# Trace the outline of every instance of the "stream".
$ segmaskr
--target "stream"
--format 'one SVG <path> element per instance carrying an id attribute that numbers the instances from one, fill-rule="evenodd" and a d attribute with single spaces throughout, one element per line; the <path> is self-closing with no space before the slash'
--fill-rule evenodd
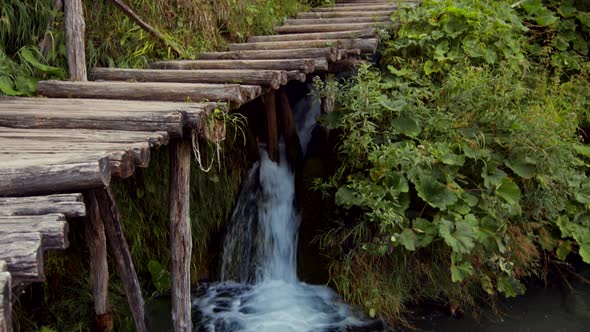
<path id="1" fill-rule="evenodd" d="M 297 244 L 300 219 L 295 200 L 295 186 L 294 175 L 286 159 L 284 147 L 281 143 L 281 162 L 277 164 L 269 159 L 264 147 L 261 147 L 261 160 L 255 163 L 249 171 L 230 219 L 223 244 L 220 277 L 220 282 L 203 284 L 193 292 L 193 331 L 206 332 L 377 332 L 390 330 L 382 321 L 369 319 L 366 315 L 343 302 L 335 292 L 326 286 L 308 284 L 299 280 L 297 274 Z M 530 288 L 525 296 L 503 301 L 499 305 L 500 316 L 491 312 L 484 312 L 478 321 L 472 318 L 456 319 L 441 311 L 427 307 L 416 309 L 412 325 L 422 331 L 558 331 L 569 332 L 590 330 L 590 286 L 580 282 L 571 282 L 571 288 Z M 319 107 L 309 96 L 302 99 L 295 108 L 294 114 L 298 133 L 304 152 L 319 114 Z M 170 298 L 159 298 L 147 307 L 154 331 L 173 331 L 170 316 Z M 590 276 L 590 270 L 586 270 L 583 275 Z"/>

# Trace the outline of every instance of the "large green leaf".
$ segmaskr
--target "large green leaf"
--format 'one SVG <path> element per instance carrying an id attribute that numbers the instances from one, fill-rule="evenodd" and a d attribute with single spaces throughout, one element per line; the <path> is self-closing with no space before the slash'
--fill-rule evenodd
<path id="1" fill-rule="evenodd" d="M 446 219 L 441 219 L 439 223 L 439 233 L 447 245 L 452 248 L 454 252 L 468 254 L 474 246 L 475 232 L 473 226 L 466 222 L 460 220 L 453 222 Z"/>
<path id="2" fill-rule="evenodd" d="M 517 158 L 512 160 L 506 160 L 504 164 L 508 167 L 518 175 L 523 178 L 528 179 L 532 178 L 536 174 L 535 165 L 523 159 Z"/>
<path id="3" fill-rule="evenodd" d="M 29 48 L 25 48 L 21 50 L 20 54 L 23 59 L 33 67 L 41 72 L 51 74 L 60 77 L 64 76 L 63 70 L 60 68 L 47 65 L 40 62 Z"/>
<path id="4" fill-rule="evenodd" d="M 392 121 L 392 125 L 396 130 L 405 135 L 409 137 L 414 137 L 421 133 L 421 129 L 417 121 L 413 118 L 405 114 L 399 115 L 399 117 Z"/>
<path id="5" fill-rule="evenodd" d="M 411 229 L 407 228 L 402 231 L 402 232 L 399 237 L 399 241 L 406 249 L 410 251 L 414 251 L 416 249 L 417 245 L 418 239 L 415 232 Z"/>
<path id="6" fill-rule="evenodd" d="M 507 297 L 515 297 L 524 293 L 526 287 L 522 283 L 513 277 L 506 274 L 501 274 L 497 280 L 497 289 L 501 292 Z"/>
<path id="7" fill-rule="evenodd" d="M 436 227 L 432 222 L 422 218 L 418 218 L 413 221 L 412 228 L 415 232 L 418 239 L 418 247 L 424 247 L 430 244 L 436 235 L 437 235 L 438 231 Z"/>
<path id="8" fill-rule="evenodd" d="M 0 75 L 0 90 L 4 95 L 11 96 L 19 96 L 24 94 L 22 92 L 15 89 L 13 80 L 10 77 L 2 75 L 1 77 Z"/>
<path id="9" fill-rule="evenodd" d="M 449 206 L 457 202 L 458 198 L 454 191 L 450 190 L 446 185 L 438 181 L 429 175 L 421 175 L 415 183 L 414 183 L 418 194 L 422 199 L 434 207 L 444 210 Z"/>
<path id="10" fill-rule="evenodd" d="M 496 190 L 496 195 L 501 198 L 507 203 L 511 205 L 516 205 L 520 202 L 521 193 L 519 188 L 512 180 L 507 177 L 504 177 L 499 185 Z"/>
<path id="11" fill-rule="evenodd" d="M 356 195 L 355 192 L 346 186 L 341 186 L 336 193 L 335 198 L 335 202 L 338 206 L 342 206 L 346 208 L 350 208 L 354 205 L 358 205 L 359 204 L 359 200 Z"/>
<path id="12" fill-rule="evenodd" d="M 458 255 L 452 254 L 451 257 L 451 276 L 453 282 L 459 282 L 463 281 L 465 277 L 470 276 L 473 272 L 473 267 L 470 262 L 464 261 L 459 261 Z"/>
<path id="13" fill-rule="evenodd" d="M 170 274 L 167 269 L 166 269 L 158 262 L 152 259 L 148 264 L 148 269 L 151 275 L 152 281 L 153 284 L 158 291 L 161 292 L 165 291 L 169 289 L 171 284 Z"/>

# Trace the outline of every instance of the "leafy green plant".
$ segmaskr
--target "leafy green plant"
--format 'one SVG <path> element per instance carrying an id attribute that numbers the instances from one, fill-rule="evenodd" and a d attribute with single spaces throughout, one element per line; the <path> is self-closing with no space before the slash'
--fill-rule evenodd
<path id="1" fill-rule="evenodd" d="M 319 86 L 336 94 L 339 111 L 323 117 L 322 124 L 341 133 L 338 145 L 339 167 L 329 179 L 316 181 L 315 185 L 340 208 L 334 212 L 332 228 L 318 238 L 324 249 L 333 259 L 333 283 L 347 298 L 392 321 L 399 320 L 406 304 L 420 300 L 443 301 L 456 305 L 473 307 L 477 300 L 502 294 L 511 297 L 524 293 L 524 279 L 544 274 L 545 258 L 565 260 L 571 251 L 590 264 L 590 211 L 586 194 L 590 184 L 588 176 L 588 149 L 580 140 L 579 124 L 586 121 L 590 86 L 584 69 L 589 59 L 578 53 L 579 67 L 548 66 L 546 61 L 529 52 L 538 40 L 525 35 L 530 14 L 506 1 L 477 0 L 423 1 L 422 7 L 398 15 L 403 23 L 386 47 L 381 69 L 363 66 L 357 76 L 334 89 L 332 84 Z M 552 48 L 548 58 L 567 50 Z M 555 27 L 567 18 L 556 15 Z"/>

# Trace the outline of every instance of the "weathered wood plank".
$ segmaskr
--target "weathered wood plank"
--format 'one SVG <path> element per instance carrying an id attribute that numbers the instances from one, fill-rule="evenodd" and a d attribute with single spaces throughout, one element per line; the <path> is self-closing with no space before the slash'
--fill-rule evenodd
<path id="1" fill-rule="evenodd" d="M 314 70 L 313 64 L 313 60 L 309 59 L 282 59 L 270 60 L 266 59 L 264 60 L 219 60 L 215 61 L 203 60 L 176 60 L 155 62 L 151 64 L 152 68 L 165 69 L 251 69 L 274 70 L 300 70 L 307 74 Z"/>
<path id="2" fill-rule="evenodd" d="M 42 196 L 12 197 L 0 197 L 0 216 L 5 216 L 42 215 L 54 213 L 60 213 L 68 217 L 80 217 L 86 215 L 86 209 L 82 199 L 82 195 L 78 193 L 72 194 L 61 194 Z"/>
<path id="3" fill-rule="evenodd" d="M 44 279 L 42 241 L 42 235 L 36 231 L 22 234 L 9 234 L 0 236 L 0 260 L 4 260 L 12 277 L 13 286 L 21 283 L 43 281 Z"/>
<path id="4" fill-rule="evenodd" d="M 37 232 L 42 235 L 42 242 L 43 250 L 54 249 L 65 249 L 69 246 L 68 237 L 68 224 L 63 214 L 55 214 L 40 215 L 28 216 L 0 216 L 0 236 L 13 235 L 19 236 L 26 233 Z"/>
<path id="5" fill-rule="evenodd" d="M 336 49 L 329 47 L 327 48 L 315 48 L 299 49 L 279 50 L 281 49 L 273 50 L 261 50 L 263 51 L 254 50 L 221 52 L 208 52 L 202 53 L 198 56 L 202 60 L 233 60 L 242 59 L 246 60 L 283 59 L 326 58 L 332 61 L 336 61 Z"/>
<path id="6" fill-rule="evenodd" d="M 392 10 L 386 10 L 382 11 L 365 11 L 343 12 L 302 12 L 297 14 L 297 19 L 330 18 L 336 18 L 359 17 L 369 17 L 390 16 L 396 11 Z"/>
<path id="7" fill-rule="evenodd" d="M 178 102 L 185 101 L 224 101 L 239 105 L 246 101 L 247 96 L 251 89 L 261 89 L 257 86 L 230 84 L 179 83 L 141 82 L 132 83 L 128 82 L 70 82 L 50 80 L 48 81 L 39 81 L 37 89 L 39 94 L 49 97 L 65 97 L 111 99 L 144 100 L 174 101 Z"/>
<path id="8" fill-rule="evenodd" d="M 147 142 L 153 147 L 167 144 L 169 137 L 168 133 L 163 131 L 155 132 L 125 131 L 99 130 L 75 129 L 28 129 L 4 127 L 0 127 L 0 138 L 16 138 L 49 141 L 91 142 L 114 143 L 132 143 Z"/>
<path id="9" fill-rule="evenodd" d="M 350 4 L 352 5 L 342 6 L 326 7 L 312 8 L 311 11 L 314 12 L 356 12 L 371 11 L 371 10 L 375 11 L 392 10 L 397 8 L 397 5 L 385 4 L 362 4 L 354 5 Z"/>
<path id="10" fill-rule="evenodd" d="M 189 139 L 173 141 L 170 147 L 170 187 L 169 202 L 170 206 L 169 213 L 170 240 L 172 291 L 172 315 L 175 331 L 192 332 L 191 313 L 190 268 L 192 249 L 192 237 L 189 212 L 190 190 L 190 171 L 191 149 L 192 144 Z"/>
<path id="11" fill-rule="evenodd" d="M 123 231 L 120 222 L 120 214 L 112 194 L 108 187 L 103 188 L 94 190 L 94 194 L 99 206 L 101 218 L 103 222 L 110 249 L 114 257 L 114 261 L 123 284 L 129 305 L 137 331 L 142 332 L 149 331 L 144 308 L 144 302 L 135 269 Z"/>
<path id="12" fill-rule="evenodd" d="M 378 39 L 374 38 L 369 39 L 343 39 L 321 40 L 306 40 L 284 41 L 260 42 L 253 43 L 233 44 L 229 45 L 230 50 L 238 51 L 241 50 L 257 50 L 280 49 L 286 49 L 306 47 L 306 48 L 317 47 L 335 47 L 341 49 L 359 49 L 365 53 L 374 53 L 378 45 Z"/>
<path id="13" fill-rule="evenodd" d="M 227 83 L 269 86 L 277 90 L 283 81 L 284 71 L 256 70 L 229 69 L 215 70 L 171 70 L 149 69 L 104 68 L 92 68 L 90 74 L 90 80 L 125 81 L 158 82 L 199 83 Z"/>
<path id="14" fill-rule="evenodd" d="M 6 272 L 6 263 L 1 260 L 0 265 L 2 265 L 2 270 L 0 270 L 0 331 L 4 332 L 8 332 L 12 331 L 12 289 L 11 291 L 12 285 L 11 276 L 9 272 Z"/>
<path id="15" fill-rule="evenodd" d="M 90 274 L 90 282 L 93 294 L 95 314 L 95 329 L 100 332 L 105 331 L 112 331 L 113 327 L 113 320 L 109 302 L 108 291 L 108 286 L 109 274 L 107 260 L 107 248 L 105 231 L 103 222 L 100 215 L 99 206 L 94 191 L 87 191 L 84 196 L 86 204 L 88 207 L 88 215 L 87 222 L 84 223 L 86 243 L 89 250 Z"/>
<path id="16" fill-rule="evenodd" d="M 284 25 L 303 25 L 326 24 L 338 24 L 361 23 L 389 22 L 392 19 L 388 16 L 374 16 L 372 17 L 356 17 L 334 18 L 315 18 L 303 19 L 299 18 L 295 19 L 288 19 L 284 21 Z"/>
<path id="17" fill-rule="evenodd" d="M 64 3 L 64 19 L 66 35 L 66 41 L 68 68 L 69 69 L 70 79 L 76 81 L 86 81 L 87 79 L 85 51 L 85 26 L 82 2 L 82 0 L 66 0 Z"/>
<path id="18" fill-rule="evenodd" d="M 257 36 L 252 36 L 248 38 L 248 43 L 265 42 L 292 41 L 301 40 L 305 40 L 309 41 L 314 40 L 325 40 L 359 38 L 372 38 L 376 37 L 376 33 L 375 29 L 365 29 L 363 30 L 343 31 L 331 32 L 309 33 L 277 35 Z"/>
<path id="19" fill-rule="evenodd" d="M 329 32 L 342 31 L 359 30 L 371 28 L 384 28 L 388 25 L 380 21 L 375 23 L 360 23 L 338 24 L 320 24 L 300 26 L 294 25 L 289 25 L 277 27 L 275 29 L 276 32 L 280 34 L 306 33 Z"/>
<path id="20" fill-rule="evenodd" d="M 109 184 L 111 175 L 108 158 L 93 160 L 81 160 L 78 158 L 67 159 L 51 158 L 40 158 L 42 159 L 16 160 L 9 160 L 3 161 L 0 165 L 0 196 L 20 196 L 40 193 L 44 194 L 59 191 L 75 191 L 103 186 Z"/>

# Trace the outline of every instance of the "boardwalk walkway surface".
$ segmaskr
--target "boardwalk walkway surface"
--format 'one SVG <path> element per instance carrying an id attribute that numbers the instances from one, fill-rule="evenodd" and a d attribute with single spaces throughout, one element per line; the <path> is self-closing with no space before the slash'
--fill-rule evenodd
<path id="1" fill-rule="evenodd" d="M 250 37 L 247 43 L 229 45 L 229 51 L 203 53 L 198 60 L 165 61 L 153 63 L 151 69 L 92 68 L 89 73 L 90 81 L 40 81 L 37 94 L 48 98 L 0 98 L 0 331 L 11 331 L 11 288 L 19 285 L 44 280 L 43 252 L 52 249 L 65 249 L 68 245 L 68 219 L 96 215 L 97 199 L 111 199 L 108 187 L 112 178 L 125 178 L 134 174 L 135 169 L 148 166 L 151 148 L 168 144 L 170 140 L 180 139 L 202 130 L 207 116 L 216 108 L 233 109 L 283 87 L 290 81 L 304 81 L 311 74 L 335 71 L 344 64 L 355 65 L 362 61 L 360 55 L 376 52 L 379 30 L 388 26 L 391 15 L 398 5 L 398 1 L 376 0 L 343 0 L 332 7 L 316 8 L 285 21 L 283 26 L 276 28 L 278 35 Z M 118 215 L 116 208 L 101 216 L 105 224 L 86 232 L 98 231 L 96 238 L 106 237 L 112 242 L 122 241 L 122 247 L 127 248 L 119 227 L 107 221 Z M 120 270 L 135 275 L 133 265 L 123 249 L 120 257 L 115 254 Z M 140 294 L 128 295 L 139 290 L 137 285 L 129 284 L 126 288 L 130 304 L 143 305 Z M 146 331 L 144 314 L 133 312 L 138 331 Z M 88 190 L 108 188 L 97 195 L 87 195 Z M 92 286 L 97 297 L 102 286 L 97 282 Z M 416 2 L 404 1 L 406 6 Z"/>

